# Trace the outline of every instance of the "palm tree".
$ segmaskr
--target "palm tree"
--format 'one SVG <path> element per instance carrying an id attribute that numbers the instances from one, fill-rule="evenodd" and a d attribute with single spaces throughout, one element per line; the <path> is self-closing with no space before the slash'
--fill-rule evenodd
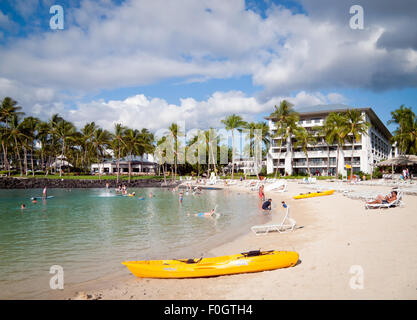
<path id="1" fill-rule="evenodd" d="M 40 148 L 39 153 L 40 151 L 41 165 L 41 170 L 44 170 L 44 164 L 45 166 L 44 157 L 47 149 L 50 143 L 50 128 L 48 123 L 43 121 L 39 121 L 37 124 L 37 129 L 36 127 L 37 134 L 36 138 L 40 144 Z"/>
<path id="2" fill-rule="evenodd" d="M 5 97 L 2 102 L 0 108 L 0 120 L 1 122 L 5 122 L 7 128 L 9 122 L 13 116 L 15 116 L 19 117 L 25 114 L 23 113 L 25 112 L 18 111 L 22 109 L 22 107 L 18 106 L 16 101 L 9 97 Z"/>
<path id="3" fill-rule="evenodd" d="M 164 178 L 164 185 L 168 184 L 167 183 L 166 178 L 166 161 L 163 161 L 163 160 L 166 156 L 166 149 L 162 148 L 156 148 L 155 158 L 159 165 L 160 166 L 162 166 Z M 161 146 L 160 145 L 165 143 L 166 141 L 166 136 L 164 136 L 157 141 L 157 146 Z"/>
<path id="4" fill-rule="evenodd" d="M 90 166 L 90 163 L 91 155 L 95 154 L 95 150 L 93 150 L 93 145 L 92 141 L 94 136 L 94 133 L 98 127 L 95 123 L 96 122 L 91 122 L 86 124 L 85 124 L 83 128 L 81 130 L 81 135 L 80 144 L 82 152 L 82 162 L 84 169 L 84 170 Z"/>
<path id="5" fill-rule="evenodd" d="M 10 174 L 10 165 L 8 161 L 8 145 L 11 138 L 10 131 L 10 130 L 8 127 L 4 126 L 0 126 L 0 139 L 2 147 L 3 152 L 3 156 L 4 168 L 9 171 L 9 176 Z"/>
<path id="6" fill-rule="evenodd" d="M 33 162 L 34 154 L 34 144 L 37 136 L 36 132 L 38 128 L 38 125 L 40 121 L 38 118 L 32 117 L 26 117 L 22 122 L 23 131 L 24 131 L 27 137 L 25 140 L 24 149 L 25 155 L 24 153 L 25 159 L 25 172 L 27 176 L 27 158 L 26 147 L 28 147 L 30 151 L 32 176 L 34 176 L 35 172 L 34 171 L 34 160 Z"/>
<path id="7" fill-rule="evenodd" d="M 351 166 L 351 180 L 353 177 L 353 169 L 354 147 L 354 142 L 360 140 L 362 135 L 367 135 L 369 127 L 370 127 L 370 123 L 365 120 L 362 114 L 359 110 L 349 109 L 345 115 L 346 121 L 345 125 L 346 127 L 343 131 L 347 132 L 347 136 L 351 139 L 352 143 Z"/>
<path id="8" fill-rule="evenodd" d="M 61 150 L 61 165 L 60 176 L 62 176 L 63 157 L 65 157 L 66 151 L 66 144 L 67 140 L 69 140 L 73 139 L 76 133 L 76 129 L 74 125 L 72 123 L 65 120 L 64 120 L 57 122 L 56 133 L 57 138 L 61 140 L 62 149 Z"/>
<path id="9" fill-rule="evenodd" d="M 16 153 L 17 162 L 19 163 L 20 173 L 21 177 L 23 174 L 23 170 L 21 161 L 21 157 L 19 147 L 23 142 L 24 140 L 30 138 L 25 134 L 24 129 L 21 123 L 19 123 L 18 117 L 14 114 L 11 118 L 9 123 L 10 127 L 10 136 L 13 137 L 14 141 L 15 155 Z"/>
<path id="10" fill-rule="evenodd" d="M 397 143 L 400 154 L 405 154 L 410 153 L 410 142 L 409 137 L 410 137 L 409 133 L 412 129 L 414 124 L 416 120 L 416 116 L 414 112 L 413 112 L 411 108 L 404 107 L 404 105 L 401 105 L 400 108 L 395 110 L 391 112 L 391 119 L 386 123 L 389 125 L 393 123 L 398 125 L 396 129 L 393 132 L 393 136 L 392 141 Z"/>
<path id="11" fill-rule="evenodd" d="M 323 125 L 324 126 L 319 126 L 312 128 L 317 131 L 319 136 L 323 137 L 323 142 L 326 144 L 327 148 L 327 174 L 329 177 L 330 173 L 330 146 L 334 144 L 335 142 L 335 135 L 333 135 L 333 131 L 334 129 L 331 122 L 329 121 L 325 121 Z"/>
<path id="12" fill-rule="evenodd" d="M 334 128 L 329 132 L 327 139 L 330 141 L 334 141 L 337 145 L 336 166 L 336 177 L 338 177 L 339 155 L 342 147 L 346 140 L 347 134 L 348 133 L 346 129 L 347 127 L 347 120 L 345 115 L 341 113 L 332 112 L 328 114 L 325 120 L 325 126 L 330 128 Z"/>
<path id="13" fill-rule="evenodd" d="M 123 147 L 124 154 L 126 154 L 128 158 L 128 162 L 129 172 L 128 182 L 130 183 L 131 179 L 131 171 L 132 173 L 131 163 L 133 156 L 137 154 L 141 140 L 140 131 L 136 129 L 133 129 L 129 128 L 127 129 L 126 129 L 124 138 L 125 144 L 124 149 Z"/>
<path id="14" fill-rule="evenodd" d="M 176 180 L 178 156 L 180 156 L 179 149 L 180 151 L 178 138 L 184 135 L 180 128 L 176 123 L 172 123 L 169 127 L 168 129 L 172 139 L 173 144 L 174 162 L 174 171 L 173 180 Z"/>
<path id="15" fill-rule="evenodd" d="M 300 126 L 295 132 L 295 142 L 294 146 L 297 147 L 301 147 L 306 157 L 308 174 L 311 175 L 310 166 L 309 167 L 308 147 L 311 145 L 315 145 L 317 142 L 317 138 L 315 130 L 311 132 L 305 128 Z"/>
<path id="16" fill-rule="evenodd" d="M 247 122 L 243 121 L 243 120 L 241 116 L 235 114 L 231 114 L 233 115 L 228 116 L 223 120 L 220 121 L 225 125 L 225 129 L 228 131 L 231 131 L 232 135 L 232 180 L 234 177 L 234 161 L 235 153 L 234 134 L 234 130 L 242 128 L 245 124 Z"/>
<path id="17" fill-rule="evenodd" d="M 271 113 L 270 118 L 274 121 L 277 128 L 277 131 L 274 137 L 279 137 L 280 143 L 278 157 L 278 163 L 277 168 L 275 173 L 275 177 L 277 176 L 280 160 L 281 151 L 283 146 L 283 142 L 289 140 L 288 145 L 289 150 L 286 150 L 291 152 L 291 135 L 295 132 L 299 119 L 299 114 L 293 109 L 293 105 L 284 99 L 281 103 L 279 107 L 275 105 L 275 112 Z"/>
<path id="18" fill-rule="evenodd" d="M 108 131 L 101 128 L 97 127 L 94 131 L 91 142 L 96 152 L 97 156 L 97 161 L 102 164 L 106 155 L 106 150 L 110 144 L 112 138 L 112 134 Z M 99 169 L 99 179 L 101 182 L 101 172 Z"/>
<path id="19" fill-rule="evenodd" d="M 117 184 L 119 183 L 120 169 L 120 160 L 122 147 L 126 146 L 124 139 L 124 137 L 126 129 L 122 124 L 118 123 L 117 122 L 114 126 L 113 144 L 114 148 L 114 154 L 116 155 L 117 163 Z"/>

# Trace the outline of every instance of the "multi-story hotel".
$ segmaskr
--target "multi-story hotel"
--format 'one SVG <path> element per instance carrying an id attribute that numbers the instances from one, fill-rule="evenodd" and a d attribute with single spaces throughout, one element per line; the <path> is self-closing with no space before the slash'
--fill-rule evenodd
<path id="1" fill-rule="evenodd" d="M 340 150 L 338 168 L 340 174 L 346 175 L 346 164 L 352 165 L 354 172 L 360 171 L 366 173 L 372 173 L 376 163 L 384 159 L 392 158 L 394 152 L 392 147 L 390 141 L 392 135 L 386 127 L 371 108 L 354 108 L 360 111 L 364 116 L 365 120 L 371 124 L 366 135 L 362 135 L 360 140 L 354 142 L 353 162 L 351 164 L 352 148 L 352 142 L 346 142 Z M 307 165 L 306 156 L 300 148 L 294 148 L 295 137 L 288 138 L 281 149 L 280 137 L 276 137 L 276 126 L 274 122 L 274 118 L 266 117 L 269 122 L 270 133 L 272 137 L 270 148 L 267 157 L 267 173 L 273 173 L 278 169 L 281 175 L 288 174 L 299 174 L 307 172 Z M 329 175 L 334 175 L 336 171 L 337 144 L 328 146 L 325 142 L 324 137 L 319 137 L 317 143 L 308 147 L 308 154 L 310 171 L 312 174 Z M 332 112 L 342 112 L 353 108 L 345 105 L 337 104 L 339 105 L 319 105 L 305 108 L 295 109 L 300 115 L 299 125 L 304 127 L 308 130 L 318 126 L 322 126 L 327 115 Z"/>

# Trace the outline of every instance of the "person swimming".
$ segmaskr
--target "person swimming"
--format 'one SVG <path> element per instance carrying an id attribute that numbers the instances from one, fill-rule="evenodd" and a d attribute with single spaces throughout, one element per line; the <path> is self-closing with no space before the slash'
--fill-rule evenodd
<path id="1" fill-rule="evenodd" d="M 201 217 L 213 217 L 211 216 L 215 215 L 215 209 L 213 209 L 209 212 L 202 212 L 195 214 L 194 215 L 194 216 Z M 189 217 L 189 214 L 188 215 Z"/>
<path id="2" fill-rule="evenodd" d="M 25 204 L 21 204 L 21 209 L 26 209 L 26 208 Z"/>

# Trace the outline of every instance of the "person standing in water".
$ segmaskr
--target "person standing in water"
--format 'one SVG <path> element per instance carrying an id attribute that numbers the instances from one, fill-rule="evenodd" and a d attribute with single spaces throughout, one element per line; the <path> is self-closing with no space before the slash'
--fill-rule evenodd
<path id="1" fill-rule="evenodd" d="M 47 198 L 47 187 L 45 186 L 43 190 L 43 193 L 42 198 L 45 199 Z"/>
<path id="2" fill-rule="evenodd" d="M 264 201 L 265 197 L 264 190 L 264 185 L 261 185 L 259 189 L 259 197 L 261 201 Z"/>

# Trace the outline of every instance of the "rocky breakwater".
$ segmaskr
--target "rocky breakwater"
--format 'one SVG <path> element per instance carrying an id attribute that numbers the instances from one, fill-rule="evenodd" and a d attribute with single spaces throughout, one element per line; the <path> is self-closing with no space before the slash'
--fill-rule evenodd
<path id="1" fill-rule="evenodd" d="M 117 188 L 116 180 L 101 180 L 101 181 L 93 179 L 58 179 L 36 178 L 22 178 L 0 177 L 0 189 L 19 189 L 42 188 L 46 187 L 49 188 L 65 188 L 69 189 L 78 188 L 105 188 L 107 183 L 110 188 Z M 180 182 L 168 182 L 168 185 L 165 185 L 163 179 L 137 179 L 132 181 L 129 183 L 124 180 L 119 182 L 119 186 L 123 184 L 129 187 L 172 187 L 178 185 Z"/>

